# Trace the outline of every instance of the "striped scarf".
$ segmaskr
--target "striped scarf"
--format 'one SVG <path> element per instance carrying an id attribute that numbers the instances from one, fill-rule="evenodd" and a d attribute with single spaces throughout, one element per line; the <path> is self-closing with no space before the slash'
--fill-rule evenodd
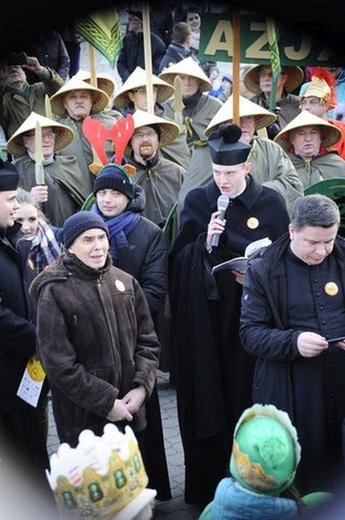
<path id="1" fill-rule="evenodd" d="M 40 220 L 35 237 L 31 240 L 31 248 L 29 254 L 29 258 L 33 264 L 35 275 L 39 274 L 42 270 L 58 258 L 61 250 L 55 238 L 54 232 L 44 220 Z"/>

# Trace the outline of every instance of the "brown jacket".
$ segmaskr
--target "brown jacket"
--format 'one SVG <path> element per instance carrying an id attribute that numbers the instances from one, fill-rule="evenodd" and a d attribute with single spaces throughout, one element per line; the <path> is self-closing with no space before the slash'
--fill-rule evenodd
<path id="1" fill-rule="evenodd" d="M 154 386 L 160 351 L 160 346 L 144 294 L 135 278 L 112 265 L 109 256 L 105 267 L 99 270 L 91 269 L 77 259 L 75 255 L 67 253 L 37 276 L 30 287 L 30 294 L 38 300 L 38 352 L 52 389 L 54 416 L 60 441 L 76 445 L 79 433 L 87 427 L 100 436 L 116 398 L 121 398 L 130 390 L 140 385 L 144 386 L 148 399 Z M 146 425 L 144 405 L 134 417 L 130 424 L 134 431 L 141 431 Z"/>

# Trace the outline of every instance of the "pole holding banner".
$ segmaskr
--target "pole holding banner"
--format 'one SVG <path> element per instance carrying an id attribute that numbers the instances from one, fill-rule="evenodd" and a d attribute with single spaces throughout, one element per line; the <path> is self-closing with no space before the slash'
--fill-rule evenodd
<path id="1" fill-rule="evenodd" d="M 88 44 L 89 52 L 89 56 L 90 76 L 90 83 L 92 86 L 97 88 L 96 66 L 95 51 L 95 50 L 94 46 L 90 43 Z"/>
<path id="2" fill-rule="evenodd" d="M 239 108 L 240 82 L 240 19 L 239 10 L 236 8 L 234 8 L 233 13 L 233 123 L 239 125 L 240 121 Z"/>
<path id="3" fill-rule="evenodd" d="M 152 76 L 152 62 L 151 39 L 150 22 L 149 7 L 148 2 L 145 2 L 142 7 L 143 11 L 143 29 L 144 51 L 145 62 L 146 78 L 147 106 L 147 110 L 149 114 L 154 115 L 153 91 Z"/>
<path id="4" fill-rule="evenodd" d="M 269 108 L 272 112 L 276 105 L 276 95 L 278 79 L 281 72 L 281 67 L 279 51 L 278 43 L 277 38 L 277 31 L 273 19 L 269 17 L 267 20 L 267 33 L 269 44 L 270 57 L 270 61 L 272 73 L 272 84 L 270 96 Z"/>

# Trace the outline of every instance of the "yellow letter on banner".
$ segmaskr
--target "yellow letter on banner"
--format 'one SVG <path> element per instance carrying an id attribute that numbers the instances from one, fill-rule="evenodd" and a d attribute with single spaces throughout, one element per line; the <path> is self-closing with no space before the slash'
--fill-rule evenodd
<path id="1" fill-rule="evenodd" d="M 232 42 L 233 38 L 233 32 L 231 22 L 227 20 L 220 20 L 217 24 L 205 50 L 205 54 L 214 55 L 219 51 L 226 51 L 229 57 L 233 56 Z"/>

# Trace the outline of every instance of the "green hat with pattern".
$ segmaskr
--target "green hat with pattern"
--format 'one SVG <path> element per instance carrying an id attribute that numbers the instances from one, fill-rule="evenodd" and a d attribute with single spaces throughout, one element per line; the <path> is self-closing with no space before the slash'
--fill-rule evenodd
<path id="1" fill-rule="evenodd" d="M 279 494 L 293 483 L 297 467 L 300 460 L 301 450 L 296 431 L 287 413 L 279 410 L 273 405 L 263 405 L 257 404 L 244 411 L 235 428 L 230 466 L 230 470 L 234 478 L 245 488 L 255 492 L 275 496 Z"/>

